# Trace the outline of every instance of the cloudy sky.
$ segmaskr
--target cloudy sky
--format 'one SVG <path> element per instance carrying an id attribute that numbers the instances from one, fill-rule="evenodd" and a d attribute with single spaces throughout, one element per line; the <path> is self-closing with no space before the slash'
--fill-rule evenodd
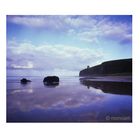
<path id="1" fill-rule="evenodd" d="M 127 58 L 132 58 L 132 16 L 126 15 L 116 16 L 118 15 L 112 16 L 61 16 L 11 16 L 10 14 L 7 18 L 7 71 L 9 76 L 15 76 L 32 75 L 36 76 L 41 75 L 78 75 L 79 71 L 87 67 L 87 65 L 93 66 L 108 60 Z"/>

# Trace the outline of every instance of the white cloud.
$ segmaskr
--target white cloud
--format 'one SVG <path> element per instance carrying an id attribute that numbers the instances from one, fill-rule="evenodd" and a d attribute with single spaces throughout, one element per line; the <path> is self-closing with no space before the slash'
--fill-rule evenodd
<path id="1" fill-rule="evenodd" d="M 14 17 L 10 17 L 10 22 L 17 24 L 18 24 L 31 27 L 38 27 L 47 26 L 46 23 L 45 18 L 40 17 L 28 16 L 12 16 Z"/>
<path id="2" fill-rule="evenodd" d="M 56 29 L 61 29 L 65 28 L 67 29 L 72 28 L 85 27 L 89 27 L 93 26 L 96 21 L 97 20 L 93 19 L 89 16 L 77 16 L 79 17 L 71 16 L 66 16 L 62 15 L 58 16 L 59 15 L 55 16 L 56 15 L 51 16 L 47 15 L 49 16 L 8 16 L 8 21 L 13 23 L 26 26 L 31 27 L 50 27 Z"/>
<path id="3" fill-rule="evenodd" d="M 11 67 L 14 69 L 32 69 L 33 67 L 33 66 L 32 62 L 28 61 L 27 64 L 23 65 L 18 65 L 13 63 L 12 65 L 11 63 Z"/>
<path id="4" fill-rule="evenodd" d="M 130 33 L 132 29 L 131 24 L 129 25 L 126 23 L 122 23 L 121 21 L 115 22 L 117 21 L 112 21 L 108 18 L 105 16 L 9 16 L 8 21 L 13 23 L 23 25 L 28 27 L 43 28 L 47 28 L 53 30 L 59 30 L 63 32 L 64 31 L 70 34 L 79 39 L 87 42 L 91 42 L 98 43 L 100 38 L 106 38 L 108 39 L 117 41 L 119 43 L 127 37 Z"/>
<path id="5" fill-rule="evenodd" d="M 26 42 L 19 43 L 11 41 L 8 42 L 7 57 L 7 65 L 8 69 L 30 69 L 37 70 L 52 71 L 56 73 L 56 71 L 63 72 L 61 73 L 65 73 L 68 71 L 72 73 L 72 72 L 76 71 L 80 72 L 79 71 L 84 68 L 88 65 L 93 65 L 97 63 L 97 61 L 101 60 L 103 57 L 103 53 L 100 51 L 96 49 L 88 48 L 79 48 L 75 46 L 55 45 L 47 45 L 49 44 L 41 45 L 37 46 L 30 43 L 24 43 Z M 15 44 L 13 47 L 13 43 Z"/>
<path id="6" fill-rule="evenodd" d="M 113 40 L 119 43 L 123 40 L 127 39 L 128 35 L 130 40 L 130 42 L 132 38 L 131 37 L 132 35 L 130 34 L 131 28 L 131 27 L 126 24 L 119 23 L 115 23 L 104 20 L 100 23 L 94 24 L 95 25 L 90 28 L 82 30 L 82 29 L 76 34 L 78 38 L 79 37 L 82 40 L 89 42 L 97 43 L 101 40 L 103 39 L 107 39 L 107 41 L 109 40 Z"/>

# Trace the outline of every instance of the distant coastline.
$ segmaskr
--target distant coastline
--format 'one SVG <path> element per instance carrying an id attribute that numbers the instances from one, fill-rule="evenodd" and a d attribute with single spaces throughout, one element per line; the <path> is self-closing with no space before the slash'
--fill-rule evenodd
<path id="1" fill-rule="evenodd" d="M 103 62 L 102 64 L 91 67 L 88 66 L 87 68 L 82 70 L 79 72 L 79 76 L 131 76 L 132 74 L 132 60 L 131 58 L 129 59 L 125 59 L 115 60 Z"/>

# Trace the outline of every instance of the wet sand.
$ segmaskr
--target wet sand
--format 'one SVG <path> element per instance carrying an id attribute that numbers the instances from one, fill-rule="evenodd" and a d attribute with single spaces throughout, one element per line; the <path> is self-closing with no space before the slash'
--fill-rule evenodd
<path id="1" fill-rule="evenodd" d="M 131 82 L 132 84 L 132 76 L 88 76 L 84 77 L 81 77 L 80 80 L 96 81 L 112 82 Z"/>
<path id="2" fill-rule="evenodd" d="M 9 78 L 7 81 L 7 122 L 132 122 L 132 98 L 131 93 L 132 95 L 131 85 L 128 86 L 128 91 L 124 91 L 123 89 L 126 89 L 126 86 L 121 84 L 116 87 L 122 90 L 117 90 L 113 86 L 109 86 L 111 83 L 106 86 L 109 90 L 104 90 L 103 87 L 104 84 L 102 82 L 102 86 L 94 83 L 82 83 L 80 77 L 64 77 L 60 78 L 60 83 L 56 86 L 45 86 L 42 82 L 42 77 L 38 77 L 33 79 L 31 83 L 23 85 L 18 82 L 19 77 L 16 77 L 11 80 Z M 115 90 L 115 94 L 113 93 Z M 85 80 L 88 81 L 88 79 Z"/>

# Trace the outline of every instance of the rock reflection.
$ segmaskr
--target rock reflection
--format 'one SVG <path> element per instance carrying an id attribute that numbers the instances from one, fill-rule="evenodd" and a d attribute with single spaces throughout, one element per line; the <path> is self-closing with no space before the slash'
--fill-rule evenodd
<path id="1" fill-rule="evenodd" d="M 20 83 L 20 87 L 27 88 L 25 87 L 30 87 L 31 86 L 31 82 L 26 82 L 28 83 Z"/>
<path id="2" fill-rule="evenodd" d="M 60 85 L 59 84 L 58 82 L 54 83 L 50 83 L 52 84 L 46 82 L 42 83 L 44 84 L 44 86 L 52 88 L 54 88 Z"/>
<path id="3" fill-rule="evenodd" d="M 132 95 L 132 83 L 130 82 L 120 82 L 104 81 L 96 81 L 85 79 L 87 80 L 81 80 L 80 78 L 80 83 L 83 85 L 87 86 L 88 89 L 90 89 L 90 87 L 102 90 L 104 93 L 120 94 L 125 95 Z"/>

